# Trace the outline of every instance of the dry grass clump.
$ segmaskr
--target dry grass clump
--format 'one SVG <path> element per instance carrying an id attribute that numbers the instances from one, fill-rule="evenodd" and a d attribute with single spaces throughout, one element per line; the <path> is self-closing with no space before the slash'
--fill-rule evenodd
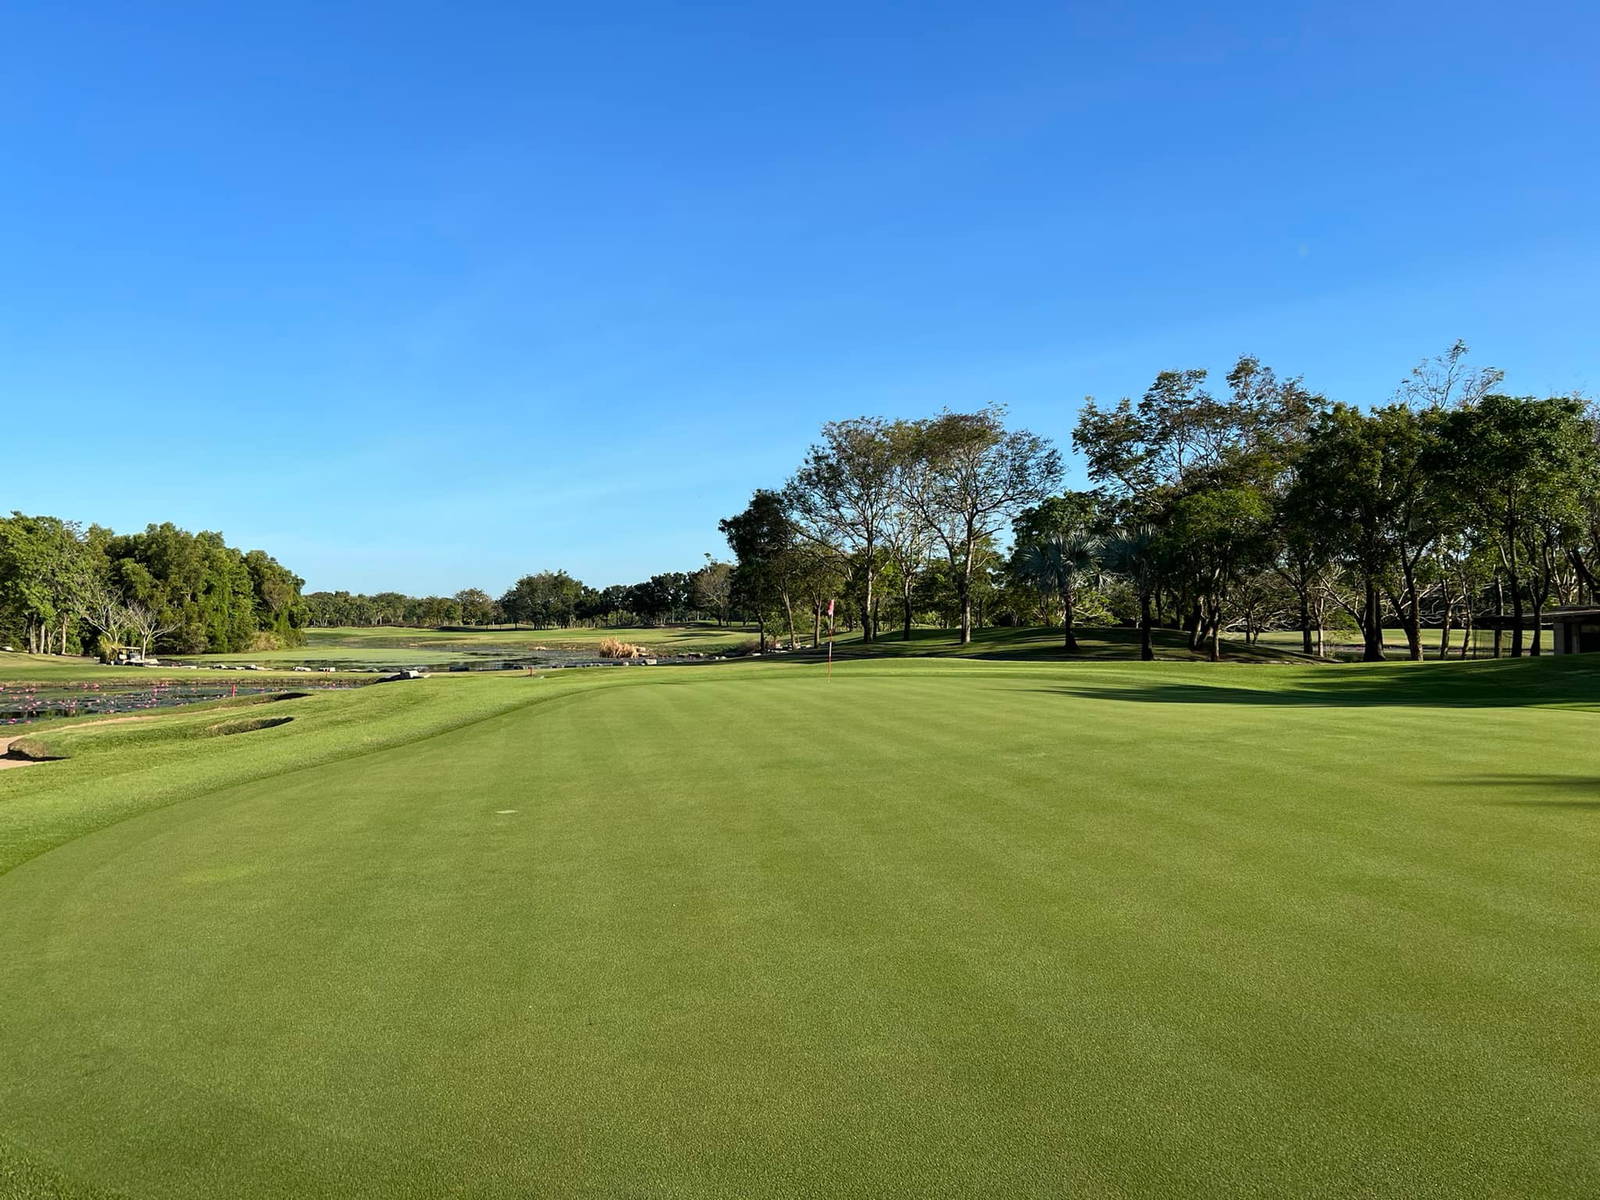
<path id="1" fill-rule="evenodd" d="M 598 651 L 601 657 L 616 659 L 637 659 L 647 657 L 650 653 L 647 648 L 608 637 L 600 641 Z"/>

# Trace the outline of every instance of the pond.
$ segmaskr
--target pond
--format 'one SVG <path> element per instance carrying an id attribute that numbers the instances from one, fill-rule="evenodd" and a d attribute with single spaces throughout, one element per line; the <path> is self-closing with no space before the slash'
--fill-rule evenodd
<path id="1" fill-rule="evenodd" d="M 532 650 L 525 644 L 476 645 L 471 647 L 372 647 L 340 655 L 337 651 L 318 657 L 288 656 L 281 654 L 259 656 L 259 665 L 275 672 L 294 671 L 312 674 L 326 672 L 381 674 L 408 668 L 432 673 L 513 670 L 535 667 L 605 666 L 618 665 L 616 660 L 600 658 L 595 648 L 536 648 Z M 247 656 L 225 663 L 208 658 L 175 656 L 163 658 L 164 664 L 219 672 L 247 670 L 251 661 Z M 701 662 L 712 656 L 701 654 L 652 655 L 658 664 Z"/>
<path id="2" fill-rule="evenodd" d="M 242 695 L 258 695 L 286 691 L 286 682 L 281 679 L 272 682 L 250 683 L 217 680 L 197 681 L 149 680 L 124 683 L 117 681 L 84 681 L 68 684 L 0 684 L 0 725 L 20 725 L 61 717 L 137 713 Z M 291 685 L 298 691 L 346 689 L 356 684 L 308 679 Z"/>

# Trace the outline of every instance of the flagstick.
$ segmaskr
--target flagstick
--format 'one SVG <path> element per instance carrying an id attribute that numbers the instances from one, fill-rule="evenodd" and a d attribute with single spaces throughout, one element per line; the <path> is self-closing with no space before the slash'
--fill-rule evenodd
<path id="1" fill-rule="evenodd" d="M 834 612 L 834 600 L 830 599 L 829 604 L 829 632 L 828 655 L 827 678 L 831 680 L 833 660 L 833 643 L 836 632 Z"/>

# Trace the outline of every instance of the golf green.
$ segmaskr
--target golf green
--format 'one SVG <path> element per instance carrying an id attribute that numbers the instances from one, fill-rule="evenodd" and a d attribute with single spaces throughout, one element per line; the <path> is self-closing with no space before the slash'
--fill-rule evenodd
<path id="1" fill-rule="evenodd" d="M 1348 667 L 868 661 L 789 662 L 423 680 L 259 706 L 292 722 L 221 738 L 215 711 L 37 737 L 69 759 L 0 773 L 0 841 L 16 864 L 0 878 L 0 1195 L 157 1197 L 1593 1196 L 1600 1191 L 1600 904 L 1600 675 L 1574 660 Z"/>

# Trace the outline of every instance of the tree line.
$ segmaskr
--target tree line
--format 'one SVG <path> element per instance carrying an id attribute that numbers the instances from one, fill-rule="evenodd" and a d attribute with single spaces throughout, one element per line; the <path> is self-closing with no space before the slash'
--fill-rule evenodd
<path id="1" fill-rule="evenodd" d="M 1075 625 L 1085 617 L 1139 628 L 1142 658 L 1153 657 L 1152 630 L 1181 629 L 1192 649 L 1220 658 L 1224 633 L 1251 641 L 1268 630 L 1297 629 L 1305 653 L 1321 653 L 1329 625 L 1358 629 L 1368 661 L 1384 657 L 1384 628 L 1403 629 L 1411 659 L 1424 657 L 1423 630 L 1438 631 L 1437 654 L 1464 653 L 1475 626 L 1493 626 L 1495 653 L 1541 652 L 1540 618 L 1547 607 L 1600 598 L 1594 571 L 1600 548 L 1600 422 L 1580 396 L 1515 396 L 1502 390 L 1503 372 L 1469 366 L 1464 343 L 1418 365 L 1386 402 L 1367 409 L 1334 401 L 1244 355 L 1214 392 L 1203 369 L 1162 371 L 1139 399 L 1084 403 L 1072 435 L 1093 487 L 1061 492 L 1062 455 L 1041 436 L 1007 427 L 1000 407 L 899 422 L 868 417 L 828 423 L 784 486 L 758 490 L 745 510 L 719 523 L 735 555 L 734 598 L 762 615 L 763 630 L 796 643 L 806 622 L 815 644 L 829 603 L 841 604 L 868 642 L 883 635 L 884 612 L 894 611 L 904 638 L 922 621 L 955 625 L 966 644 L 977 621 L 1060 624 L 1067 650 L 1076 649 Z"/>
<path id="2" fill-rule="evenodd" d="M 762 636 L 819 644 L 827 614 L 871 643 L 895 627 L 908 640 L 918 624 L 957 628 L 964 644 L 982 624 L 1059 625 L 1065 650 L 1075 650 L 1080 623 L 1138 628 L 1141 657 L 1152 658 L 1154 629 L 1181 630 L 1192 649 L 1221 657 L 1224 635 L 1254 641 L 1262 632 L 1298 629 L 1303 651 L 1320 655 L 1328 628 L 1357 630 L 1367 659 L 1383 658 L 1385 629 L 1403 629 L 1410 658 L 1424 657 L 1424 630 L 1438 636 L 1436 654 L 1465 653 L 1474 630 L 1492 627 L 1495 653 L 1542 652 L 1541 618 L 1549 606 L 1600 600 L 1600 421 L 1581 397 L 1511 395 L 1499 370 L 1472 367 L 1462 343 L 1418 365 L 1385 402 L 1366 408 L 1335 401 L 1245 355 L 1214 390 L 1204 369 L 1161 371 L 1140 398 L 1084 402 L 1071 437 L 1092 487 L 1063 491 L 1064 457 L 1044 436 L 1008 427 L 1002 406 L 904 420 L 864 417 L 828 423 L 785 483 L 757 490 L 744 510 L 718 523 L 735 559 L 596 590 L 561 569 L 524 575 L 498 597 L 473 587 L 445 597 L 323 591 L 301 596 L 302 581 L 263 551 L 236 551 L 217 532 L 187 533 L 168 522 L 129 536 L 44 515 L 0 517 L 0 641 L 44 652 L 228 652 L 301 642 L 305 626 L 657 625 L 695 620 L 758 624 Z"/>
<path id="3" fill-rule="evenodd" d="M 123 650 L 137 648 L 146 656 L 154 650 L 183 653 L 232 652 L 301 644 L 308 613 L 301 595 L 302 580 L 263 551 L 233 549 L 218 532 L 190 533 L 170 523 L 152 524 L 140 533 L 119 535 L 101 526 L 17 512 L 0 519 L 0 643 L 38 654 L 97 654 L 108 661 Z"/>
<path id="4" fill-rule="evenodd" d="M 395 592 L 362 595 L 343 591 L 309 593 L 305 599 L 312 626 L 472 626 L 525 625 L 543 629 L 586 624 L 598 627 L 652 626 L 706 620 L 725 626 L 744 616 L 733 606 L 732 565 L 709 558 L 695 571 L 659 573 L 640 583 L 593 588 L 562 570 L 546 570 L 523 576 L 497 598 L 481 588 L 467 588 L 448 596 L 414 597 Z"/>

